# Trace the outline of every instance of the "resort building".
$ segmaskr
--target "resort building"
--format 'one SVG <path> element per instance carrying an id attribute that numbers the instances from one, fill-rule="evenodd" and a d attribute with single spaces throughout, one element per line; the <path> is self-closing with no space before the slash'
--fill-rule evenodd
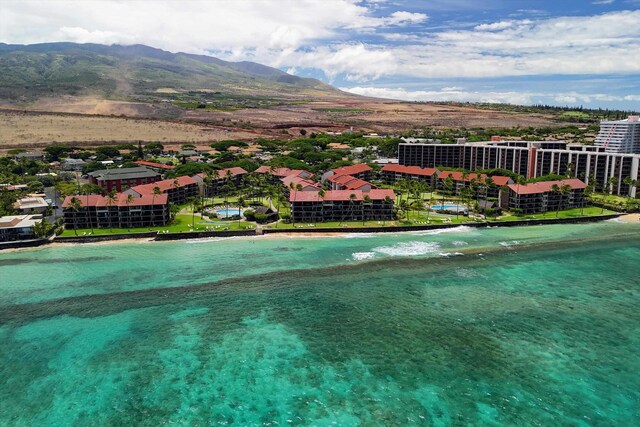
<path id="1" fill-rule="evenodd" d="M 354 164 L 356 165 L 347 166 L 339 168 L 334 169 L 327 172 L 322 176 L 322 182 L 334 176 L 349 175 L 354 177 L 368 182 L 371 178 L 371 174 L 372 168 L 365 164 Z"/>
<path id="2" fill-rule="evenodd" d="M 610 153 L 629 153 L 640 154 L 640 116 L 630 116 L 626 119 L 613 121 L 602 121 L 600 124 L 600 130 L 595 139 L 595 146 L 604 148 L 605 152 Z"/>
<path id="3" fill-rule="evenodd" d="M 357 221 L 368 220 L 390 220 L 394 218 L 394 192 L 390 189 L 373 189 L 367 193 L 357 190 L 343 190 L 310 192 L 292 191 L 289 197 L 291 205 L 291 214 L 293 222 Z"/>
<path id="4" fill-rule="evenodd" d="M 499 192 L 501 187 L 513 183 L 512 178 L 505 176 L 489 176 L 485 174 L 465 173 L 458 171 L 442 171 L 438 173 L 438 182 L 437 187 L 444 190 L 449 190 L 459 196 L 464 188 L 475 187 L 475 191 L 479 192 L 486 197 L 498 197 Z M 453 186 L 450 190 L 446 187 L 446 183 L 448 178 L 450 178 Z"/>
<path id="5" fill-rule="evenodd" d="M 261 166 L 253 172 L 259 174 L 263 174 L 270 177 L 270 180 L 275 183 L 284 178 L 291 175 L 296 175 L 302 178 L 309 179 L 313 178 L 314 174 L 308 171 L 303 170 L 299 169 L 291 169 L 283 167 L 279 168 L 275 168 L 270 166 Z"/>
<path id="6" fill-rule="evenodd" d="M 442 144 L 413 144 L 405 143 L 399 144 L 399 161 L 401 165 L 437 168 L 462 168 L 469 170 L 503 168 L 528 178 L 532 178 L 552 174 L 574 177 L 589 183 L 593 178 L 597 189 L 609 188 L 611 178 L 615 178 L 615 184 L 612 189 L 613 194 L 624 196 L 638 197 L 639 192 L 634 187 L 630 187 L 623 182 L 626 177 L 636 180 L 640 177 L 640 154 L 607 153 L 604 147 L 575 144 L 568 144 L 562 141 L 504 141 L 496 140 L 476 143 Z"/>
<path id="7" fill-rule="evenodd" d="M 28 240 L 36 238 L 32 228 L 43 219 L 41 215 L 19 215 L 17 216 L 4 216 L 0 217 L 0 242 L 4 242 L 20 240 Z"/>
<path id="8" fill-rule="evenodd" d="M 436 184 L 436 178 L 438 170 L 434 168 L 424 168 L 416 166 L 407 166 L 396 164 L 385 164 L 381 171 L 383 181 L 389 184 L 391 184 L 403 179 L 416 180 L 426 182 L 430 187 L 434 188 Z"/>
<path id="9" fill-rule="evenodd" d="M 508 198 L 503 198 L 501 206 L 507 208 L 512 211 L 524 214 L 538 213 L 552 211 L 583 207 L 587 205 L 587 200 L 584 195 L 584 191 L 586 184 L 578 179 L 573 178 L 560 181 L 547 181 L 534 183 L 530 183 L 525 185 L 513 184 L 508 185 L 509 191 Z"/>
<path id="10" fill-rule="evenodd" d="M 62 205 L 64 216 L 65 229 L 110 228 L 136 228 L 166 225 L 169 221 L 168 194 L 154 195 L 145 194 L 137 198 L 128 194 L 118 193 L 113 201 L 107 197 L 99 195 L 77 196 L 67 196 Z"/>
<path id="11" fill-rule="evenodd" d="M 368 182 L 350 175 L 333 175 L 326 180 L 329 182 L 332 190 L 359 190 L 364 192 L 368 192 L 377 187 Z"/>
<path id="12" fill-rule="evenodd" d="M 193 177 L 196 181 L 204 184 L 208 176 L 210 182 L 206 185 L 205 192 L 207 196 L 211 197 L 227 193 L 234 188 L 239 188 L 243 186 L 245 178 L 249 172 L 240 167 L 233 167 L 231 168 L 221 169 L 208 174 L 202 173 L 198 174 Z"/>
<path id="13" fill-rule="evenodd" d="M 144 167 L 135 167 L 133 168 L 119 168 L 99 170 L 92 172 L 88 174 L 90 182 L 98 185 L 103 188 L 107 193 L 115 189 L 118 193 L 130 188 L 139 185 L 153 183 L 161 180 L 161 175 L 157 172 Z"/>
<path id="14" fill-rule="evenodd" d="M 300 191 L 314 191 L 316 192 L 320 190 L 320 188 L 315 182 L 308 179 L 304 178 L 297 174 L 291 174 L 279 180 L 285 188 L 285 194 L 289 194 L 291 190 Z"/>
<path id="15" fill-rule="evenodd" d="M 144 196 L 152 196 L 156 187 L 158 188 L 162 194 L 167 194 L 169 203 L 179 204 L 183 204 L 187 202 L 189 198 L 196 197 L 199 193 L 199 188 L 196 179 L 188 176 L 182 176 L 174 179 L 163 180 L 150 184 L 146 184 L 133 187 L 123 192 L 126 194 L 130 194 L 137 198 Z"/>

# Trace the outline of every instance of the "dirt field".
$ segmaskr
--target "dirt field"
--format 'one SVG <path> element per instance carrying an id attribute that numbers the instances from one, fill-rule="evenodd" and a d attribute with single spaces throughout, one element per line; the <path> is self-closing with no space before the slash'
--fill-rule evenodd
<path id="1" fill-rule="evenodd" d="M 352 127 L 357 131 L 388 133 L 404 132 L 413 129 L 420 129 L 426 127 L 446 128 L 465 127 L 469 128 L 492 127 L 509 127 L 548 126 L 557 125 L 550 116 L 534 114 L 521 114 L 482 110 L 470 107 L 411 103 L 365 99 L 367 100 L 331 101 L 321 101 L 263 109 L 247 109 L 229 112 L 219 111 L 187 111 L 182 118 L 186 120 L 210 121 L 219 124 L 222 119 L 226 123 L 243 124 L 263 133 L 275 135 L 282 134 L 282 129 L 291 129 L 293 135 L 300 128 L 318 132 L 333 130 L 344 130 Z"/>
<path id="2" fill-rule="evenodd" d="M 352 128 L 357 131 L 385 133 L 399 133 L 427 127 L 456 128 L 552 126 L 557 124 L 551 117 L 539 114 L 522 114 L 475 109 L 471 107 L 410 103 L 359 97 L 346 96 L 319 101 L 299 102 L 273 108 L 250 108 L 232 111 L 206 110 L 184 110 L 168 103 L 150 104 L 100 100 L 89 98 L 73 98 L 41 100 L 29 107 L 29 111 L 20 111 L 0 108 L 0 153 L 12 148 L 41 148 L 54 142 L 72 143 L 79 146 L 89 146 L 142 141 L 156 141 L 161 143 L 210 142 L 228 139 L 250 140 L 261 136 L 280 138 L 299 135 L 299 130 L 303 128 L 310 132 L 342 131 Z"/>
<path id="3" fill-rule="evenodd" d="M 54 142 L 72 143 L 81 146 L 91 146 L 142 141 L 153 141 L 162 143 L 211 142 L 229 139 L 253 139 L 259 135 L 244 131 L 227 131 L 223 129 L 204 125 L 179 123 L 169 121 L 70 115 L 43 113 L 20 113 L 0 111 L 0 151 L 12 148 L 42 148 Z"/>

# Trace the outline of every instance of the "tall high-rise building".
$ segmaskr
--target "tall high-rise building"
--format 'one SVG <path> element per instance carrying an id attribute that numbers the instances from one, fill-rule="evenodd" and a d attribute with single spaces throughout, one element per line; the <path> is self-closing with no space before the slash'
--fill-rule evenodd
<path id="1" fill-rule="evenodd" d="M 640 153 L 640 116 L 629 116 L 626 120 L 606 121 L 602 121 L 600 125 L 600 131 L 595 140 L 595 146 L 604 147 L 605 151 L 611 153 Z"/>

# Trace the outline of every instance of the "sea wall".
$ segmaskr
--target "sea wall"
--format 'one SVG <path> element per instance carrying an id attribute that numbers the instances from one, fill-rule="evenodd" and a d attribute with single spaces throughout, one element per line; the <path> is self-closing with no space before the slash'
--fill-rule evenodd
<path id="1" fill-rule="evenodd" d="M 4 242 L 0 243 L 0 250 L 7 249 L 25 248 L 32 247 L 36 247 L 50 243 L 50 241 L 46 239 L 37 239 L 33 240 L 23 240 Z"/>
<path id="2" fill-rule="evenodd" d="M 227 231 L 208 231 L 196 232 L 174 233 L 170 233 L 164 234 L 160 233 L 155 236 L 154 240 L 159 241 L 167 241 L 176 240 L 195 239 L 202 238 L 223 237 L 248 236 L 256 236 L 256 230 L 229 230 Z"/>
<path id="3" fill-rule="evenodd" d="M 110 234 L 106 235 L 97 235 L 75 236 L 69 236 L 63 237 L 59 236 L 55 238 L 54 242 L 59 243 L 87 243 L 107 241 L 129 239 L 154 238 L 158 232 L 152 230 L 151 232 L 133 233 Z"/>

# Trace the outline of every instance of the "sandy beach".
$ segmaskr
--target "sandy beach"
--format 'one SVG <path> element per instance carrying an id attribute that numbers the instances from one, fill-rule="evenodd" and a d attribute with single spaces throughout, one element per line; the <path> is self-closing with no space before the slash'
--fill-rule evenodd
<path id="1" fill-rule="evenodd" d="M 640 222 L 640 213 L 633 213 L 631 214 L 626 214 L 619 217 L 620 222 L 631 223 L 636 223 Z"/>

